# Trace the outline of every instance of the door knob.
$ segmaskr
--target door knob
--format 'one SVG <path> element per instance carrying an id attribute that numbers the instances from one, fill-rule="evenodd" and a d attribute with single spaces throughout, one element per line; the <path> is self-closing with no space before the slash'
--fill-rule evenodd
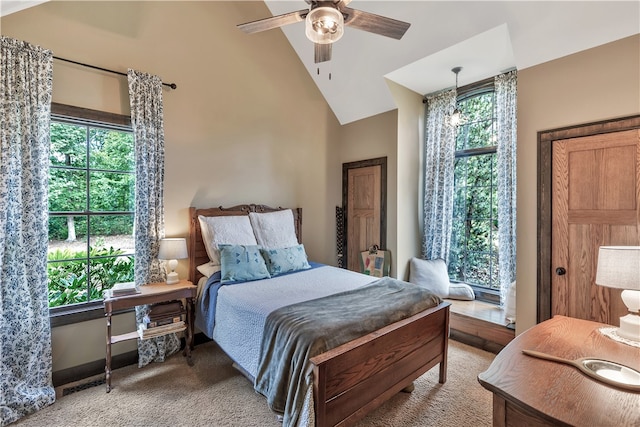
<path id="1" fill-rule="evenodd" d="M 566 269 L 562 267 L 557 267 L 555 271 L 557 275 L 561 276 L 566 274 Z"/>

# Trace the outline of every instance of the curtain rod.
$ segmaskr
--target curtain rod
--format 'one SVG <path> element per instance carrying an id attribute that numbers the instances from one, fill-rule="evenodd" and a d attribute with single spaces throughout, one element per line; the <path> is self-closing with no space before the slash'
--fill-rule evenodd
<path id="1" fill-rule="evenodd" d="M 460 97 L 463 98 L 472 96 L 476 90 L 482 90 L 493 85 L 495 78 L 499 75 L 507 74 L 513 71 L 517 71 L 517 67 L 512 67 L 502 71 L 498 74 L 494 76 L 472 83 L 457 88 L 459 93 L 461 93 Z M 454 88 L 456 86 L 453 86 L 431 93 L 423 95 L 423 104 L 427 104 L 427 98 Z"/>
<path id="2" fill-rule="evenodd" d="M 58 60 L 67 62 L 86 67 L 103 71 L 124 76 L 127 76 L 127 74 L 122 72 L 111 70 L 104 68 L 83 63 L 59 57 L 53 56 L 53 58 Z M 162 84 L 172 89 L 177 89 L 177 85 L 174 83 L 166 83 L 162 82 Z"/>

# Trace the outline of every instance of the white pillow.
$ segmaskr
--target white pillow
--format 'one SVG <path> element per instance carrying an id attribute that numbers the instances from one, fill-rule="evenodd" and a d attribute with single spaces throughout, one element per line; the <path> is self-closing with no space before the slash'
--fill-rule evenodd
<path id="1" fill-rule="evenodd" d="M 220 265 L 217 265 L 210 261 L 210 262 L 203 264 L 200 265 L 196 267 L 197 270 L 206 277 L 208 278 L 217 272 L 221 269 Z"/>
<path id="2" fill-rule="evenodd" d="M 200 223 L 204 245 L 207 253 L 211 261 L 214 265 L 220 265 L 220 257 L 218 248 L 218 244 L 247 245 L 255 245 L 257 244 L 249 218 L 246 216 L 225 216 L 207 217 L 200 215 L 198 217 Z"/>
<path id="3" fill-rule="evenodd" d="M 290 247 L 298 245 L 298 241 L 295 232 L 294 218 L 291 209 L 264 213 L 249 212 L 249 217 L 257 243 L 260 246 L 267 249 L 272 249 Z"/>
<path id="4" fill-rule="evenodd" d="M 429 260 L 425 260 L 414 257 L 410 261 L 410 271 L 409 282 L 418 285 L 425 287 L 442 298 L 449 298 L 449 279 L 446 264 L 443 259 Z"/>
<path id="5" fill-rule="evenodd" d="M 472 287 L 465 283 L 456 283 L 450 282 L 449 289 L 449 294 L 448 299 L 467 300 L 475 300 L 475 294 Z"/>
<path id="6" fill-rule="evenodd" d="M 465 283 L 451 283 L 449 280 L 446 263 L 442 259 L 430 260 L 425 260 L 413 257 L 410 262 L 410 275 L 409 282 L 415 284 L 425 287 L 442 298 L 462 300 L 475 300 L 475 294 L 471 286 Z"/>

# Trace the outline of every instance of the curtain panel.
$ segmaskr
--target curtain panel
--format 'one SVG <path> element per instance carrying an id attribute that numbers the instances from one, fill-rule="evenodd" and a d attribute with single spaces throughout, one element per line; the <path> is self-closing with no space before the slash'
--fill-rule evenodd
<path id="1" fill-rule="evenodd" d="M 134 273 L 136 285 L 165 281 L 165 277 L 163 269 L 158 257 L 160 239 L 164 236 L 164 209 L 163 194 L 164 172 L 164 142 L 162 80 L 156 76 L 129 69 L 128 77 L 131 117 L 135 141 L 136 176 L 134 233 L 135 237 L 135 252 Z M 175 333 L 164 336 L 145 340 L 138 339 L 139 368 L 151 362 L 162 362 L 168 356 L 179 351 L 180 342 Z M 136 320 L 140 324 L 149 310 L 149 306 L 137 306 L 136 311 Z"/>
<path id="2" fill-rule="evenodd" d="M 448 262 L 452 230 L 454 190 L 455 140 L 455 127 L 450 124 L 450 116 L 456 105 L 456 90 L 447 90 L 427 98 L 425 117 L 424 168 L 424 204 L 422 254 L 423 259 L 436 259 L 440 258 Z"/>
<path id="3" fill-rule="evenodd" d="M 0 425 L 4 426 L 55 401 L 55 393 L 52 383 L 51 333 L 49 319 L 47 283 L 49 142 L 50 112 L 52 96 L 52 52 L 24 42 L 2 36 L 0 42 L 0 114 L 2 121 L 0 132 Z"/>
<path id="4" fill-rule="evenodd" d="M 498 231 L 499 253 L 499 278 L 501 294 L 501 304 L 505 303 L 508 290 L 516 276 L 516 194 L 517 184 L 516 173 L 517 119 L 517 74 L 515 70 L 508 73 L 496 76 L 495 83 L 498 147 L 497 145 L 498 203 Z"/>

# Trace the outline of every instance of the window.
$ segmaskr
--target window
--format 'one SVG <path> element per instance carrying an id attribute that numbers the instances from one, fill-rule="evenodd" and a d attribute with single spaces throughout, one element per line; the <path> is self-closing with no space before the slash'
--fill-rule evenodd
<path id="1" fill-rule="evenodd" d="M 134 243 L 133 235 L 135 174 L 134 139 L 130 123 L 127 117 L 53 104 L 50 129 L 51 141 L 49 181 L 49 222 L 48 277 L 49 307 L 52 316 L 101 308 L 103 290 L 108 289 L 116 283 L 133 280 L 133 265 Z"/>
<path id="2" fill-rule="evenodd" d="M 456 138 L 453 228 L 450 255 L 448 264 L 450 280 L 464 282 L 473 286 L 479 298 L 499 302 L 498 245 L 498 222 L 496 133 L 495 100 L 493 85 L 485 84 L 468 92 L 459 91 L 458 100 L 458 109 L 462 112 L 463 121 L 457 128 Z"/>

